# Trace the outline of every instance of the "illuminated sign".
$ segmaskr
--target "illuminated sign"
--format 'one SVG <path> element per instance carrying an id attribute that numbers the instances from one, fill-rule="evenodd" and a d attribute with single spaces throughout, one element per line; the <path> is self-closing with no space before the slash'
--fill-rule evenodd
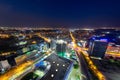
<path id="1" fill-rule="evenodd" d="M 108 42 L 108 39 L 100 39 L 101 42 Z"/>
<path id="2" fill-rule="evenodd" d="M 99 40 L 94 40 L 97 41 L 104 42 L 108 42 L 108 39 L 97 39 Z"/>

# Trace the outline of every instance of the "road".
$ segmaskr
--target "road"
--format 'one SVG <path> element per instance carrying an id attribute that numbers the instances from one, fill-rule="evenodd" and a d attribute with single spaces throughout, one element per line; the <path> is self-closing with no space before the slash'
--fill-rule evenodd
<path id="1" fill-rule="evenodd" d="M 76 52 L 77 55 L 79 59 L 79 64 L 82 65 L 80 71 L 81 69 L 81 74 L 86 75 L 82 77 L 82 80 L 90 80 L 89 74 L 88 67 L 84 58 L 83 58 L 82 54 L 81 54 L 78 52 Z"/>
<path id="2" fill-rule="evenodd" d="M 50 55 L 52 54 L 44 55 L 46 54 L 39 54 L 36 56 L 37 55 L 29 56 L 31 57 L 27 59 L 30 60 L 34 61 L 33 62 L 33 64 L 29 67 L 32 67 L 31 70 L 29 70 L 24 73 L 17 78 L 17 80 L 19 80 L 28 73 L 33 71 L 35 67 L 33 66 L 36 66 L 34 65 L 38 63 Z"/>
<path id="3" fill-rule="evenodd" d="M 0 75 L 0 80 L 5 80 L 14 79 L 18 77 L 18 76 L 23 74 L 27 68 L 31 66 L 37 62 L 38 61 L 42 59 L 43 59 L 43 57 L 44 55 L 41 56 L 40 52 L 38 56 L 35 56 L 35 55 L 29 58 L 28 59 L 28 60 L 19 65 L 18 65 L 11 69 L 7 72 L 4 74 Z"/>
<path id="4" fill-rule="evenodd" d="M 67 74 L 67 73 L 69 70 L 72 63 L 70 60 L 67 60 L 60 57 L 55 54 L 50 55 L 48 58 L 47 58 L 44 60 L 50 62 L 51 66 L 52 64 L 51 68 L 46 75 L 42 78 L 40 79 L 43 80 L 65 80 L 65 78 Z"/>

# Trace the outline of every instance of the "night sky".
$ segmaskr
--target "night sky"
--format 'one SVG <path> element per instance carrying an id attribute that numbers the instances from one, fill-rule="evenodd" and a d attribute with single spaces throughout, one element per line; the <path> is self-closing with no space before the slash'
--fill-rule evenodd
<path id="1" fill-rule="evenodd" d="M 119 27 L 120 25 L 120 0 L 0 0 L 0 26 L 44 26 L 63 26 L 86 27 L 105 27 L 103 26 Z"/>

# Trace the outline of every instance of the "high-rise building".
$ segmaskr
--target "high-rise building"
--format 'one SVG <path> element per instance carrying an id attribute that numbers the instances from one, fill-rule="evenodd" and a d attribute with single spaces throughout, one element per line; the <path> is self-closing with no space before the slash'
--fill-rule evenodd
<path id="1" fill-rule="evenodd" d="M 108 44 L 107 39 L 101 39 L 99 40 L 94 40 L 90 41 L 89 46 L 89 48 L 88 52 L 90 56 L 103 58 L 107 48 Z"/>
<path id="2" fill-rule="evenodd" d="M 50 45 L 50 46 L 51 49 L 55 49 L 56 47 L 56 41 L 55 40 L 51 40 Z"/>
<path id="3" fill-rule="evenodd" d="M 57 44 L 56 49 L 57 52 L 66 52 L 66 44 Z"/>
<path id="4" fill-rule="evenodd" d="M 66 44 L 62 43 L 64 44 L 57 44 L 56 47 L 56 51 L 58 55 L 63 56 L 65 55 L 66 49 Z"/>

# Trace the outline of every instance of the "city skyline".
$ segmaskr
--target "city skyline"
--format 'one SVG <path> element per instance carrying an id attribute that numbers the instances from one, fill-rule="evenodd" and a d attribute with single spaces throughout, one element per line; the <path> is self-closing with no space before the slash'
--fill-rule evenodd
<path id="1" fill-rule="evenodd" d="M 120 78 L 119 73 L 120 75 L 120 0 L 0 0 L 0 80 L 119 80 Z"/>

